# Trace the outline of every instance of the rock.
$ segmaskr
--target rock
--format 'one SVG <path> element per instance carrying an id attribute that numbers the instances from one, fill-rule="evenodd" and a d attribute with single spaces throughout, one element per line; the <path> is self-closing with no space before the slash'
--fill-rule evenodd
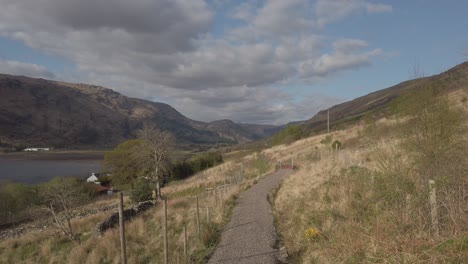
<path id="1" fill-rule="evenodd" d="M 126 209 L 123 211 L 124 221 L 128 221 L 130 220 L 139 214 L 156 205 L 153 201 L 146 201 L 140 203 L 136 206 L 134 208 Z M 119 223 L 119 214 L 120 213 L 116 212 L 109 217 L 104 221 L 98 224 L 96 228 L 97 233 L 102 237 L 103 233 L 109 229 L 116 227 Z"/>

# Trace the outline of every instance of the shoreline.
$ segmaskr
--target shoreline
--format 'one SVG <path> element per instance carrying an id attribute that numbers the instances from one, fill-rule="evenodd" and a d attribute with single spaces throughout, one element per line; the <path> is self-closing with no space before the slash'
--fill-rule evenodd
<path id="1" fill-rule="evenodd" d="M 104 155 L 106 151 L 57 151 L 51 150 L 53 151 L 28 152 L 20 152 L 4 153 L 0 153 L 0 159 L 20 160 L 59 161 L 87 161 L 85 160 L 94 161 L 100 161 L 104 160 Z"/>

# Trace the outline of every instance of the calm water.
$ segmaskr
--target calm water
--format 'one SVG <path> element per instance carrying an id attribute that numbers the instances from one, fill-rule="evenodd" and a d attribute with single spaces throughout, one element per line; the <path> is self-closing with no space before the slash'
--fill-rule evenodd
<path id="1" fill-rule="evenodd" d="M 22 160 L 4 159 L 0 158 L 0 181 L 10 181 L 34 184 L 46 182 L 55 177 L 60 176 L 74 176 L 83 177 L 90 176 L 92 172 L 99 172 L 101 166 L 101 162 L 97 160 L 88 161 L 84 160 L 75 161 L 71 160 Z"/>

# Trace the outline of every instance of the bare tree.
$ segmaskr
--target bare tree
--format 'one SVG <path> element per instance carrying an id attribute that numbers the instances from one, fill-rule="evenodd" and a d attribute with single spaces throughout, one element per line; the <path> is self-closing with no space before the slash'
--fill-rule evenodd
<path id="1" fill-rule="evenodd" d="M 423 68 L 421 66 L 419 62 L 419 60 L 415 60 L 415 61 L 412 68 L 409 72 L 410 79 L 420 79 L 424 77 L 425 77 Z"/>
<path id="2" fill-rule="evenodd" d="M 84 184 L 75 178 L 56 178 L 43 186 L 40 196 L 45 209 L 53 216 L 54 223 L 57 229 L 72 241 L 79 242 L 79 238 L 75 234 L 72 228 L 71 221 L 73 214 L 73 209 L 85 203 L 90 198 L 89 193 L 86 192 Z"/>
<path id="3" fill-rule="evenodd" d="M 169 132 L 160 130 L 156 126 L 149 124 L 145 124 L 143 128 L 139 133 L 139 137 L 144 143 L 136 154 L 135 153 L 142 165 L 149 169 L 151 178 L 155 183 L 155 189 L 158 200 L 161 197 L 161 193 L 160 188 L 161 180 L 169 168 L 169 154 L 175 143 L 175 137 Z"/>

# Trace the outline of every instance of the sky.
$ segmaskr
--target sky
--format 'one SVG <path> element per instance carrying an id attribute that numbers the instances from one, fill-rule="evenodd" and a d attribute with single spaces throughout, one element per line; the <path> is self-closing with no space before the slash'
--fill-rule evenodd
<path id="1" fill-rule="evenodd" d="M 309 119 L 320 110 L 399 83 L 413 77 L 433 75 L 446 70 L 468 59 L 468 1 L 460 0 L 433 1 L 425 0 L 384 1 L 374 0 L 260 0 L 242 1 L 226 0 L 0 0 L 0 72 L 10 74 L 98 85 L 110 88 L 127 96 L 167 103 L 189 118 L 206 122 L 222 119 L 230 119 L 236 122 L 266 124 L 284 124 L 292 121 Z"/>

